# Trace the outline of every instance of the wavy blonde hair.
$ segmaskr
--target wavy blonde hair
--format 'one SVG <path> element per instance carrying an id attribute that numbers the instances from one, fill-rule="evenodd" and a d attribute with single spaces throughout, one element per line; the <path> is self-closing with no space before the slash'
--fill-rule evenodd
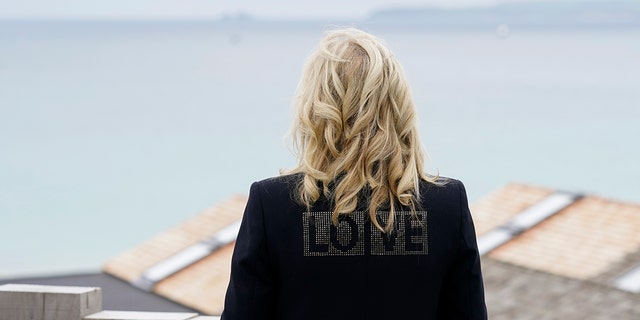
<path id="1" fill-rule="evenodd" d="M 396 208 L 398 204 L 409 208 L 414 215 L 419 197 L 419 179 L 435 183 L 435 177 L 426 175 L 423 170 L 424 158 L 416 125 L 416 112 L 407 81 L 401 66 L 392 53 L 379 39 L 370 34 L 354 28 L 345 28 L 328 32 L 306 64 L 299 84 L 295 104 L 295 114 L 292 132 L 294 146 L 298 159 L 298 166 L 290 172 L 304 173 L 298 189 L 298 200 L 309 209 L 323 194 L 333 205 L 332 221 L 336 226 L 341 215 L 349 214 L 359 208 L 359 196 L 365 193 L 369 216 L 373 224 L 382 231 L 390 231 L 393 227 Z M 376 213 L 383 208 L 387 208 L 389 212 L 386 225 L 381 226 Z"/>

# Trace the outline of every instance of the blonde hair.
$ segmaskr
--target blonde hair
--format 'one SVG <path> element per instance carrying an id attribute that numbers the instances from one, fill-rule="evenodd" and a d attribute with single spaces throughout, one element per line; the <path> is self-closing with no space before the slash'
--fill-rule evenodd
<path id="1" fill-rule="evenodd" d="M 403 70 L 391 51 L 377 37 L 354 28 L 346 28 L 328 32 L 306 64 L 299 84 L 295 104 L 296 113 L 292 130 L 293 141 L 298 160 L 298 166 L 290 172 L 304 173 L 298 189 L 298 200 L 309 209 L 323 194 L 333 205 L 332 221 L 336 226 L 341 215 L 350 214 L 360 206 L 359 197 L 364 191 L 367 196 L 368 213 L 372 223 L 382 231 L 390 231 L 393 227 L 397 203 L 408 208 L 415 214 L 420 195 L 419 186 L 420 179 L 435 183 L 435 178 L 427 175 L 423 171 L 424 157 L 416 125 L 416 111 Z M 377 218 L 377 211 L 382 208 L 388 208 L 389 213 L 386 226 L 381 226 Z"/>

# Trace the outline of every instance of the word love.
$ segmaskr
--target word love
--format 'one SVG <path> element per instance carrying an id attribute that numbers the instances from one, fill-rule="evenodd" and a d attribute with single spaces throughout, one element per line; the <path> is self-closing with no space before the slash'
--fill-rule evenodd
<path id="1" fill-rule="evenodd" d="M 415 216 L 408 212 L 396 212 L 395 219 L 395 227 L 393 231 L 388 233 L 382 232 L 371 223 L 368 213 L 360 211 L 341 217 L 337 227 L 331 223 L 331 212 L 304 212 L 303 220 L 304 256 L 356 256 L 368 254 L 373 255 L 423 255 L 428 253 L 427 230 L 427 213 L 419 211 Z M 378 221 L 384 226 L 387 220 L 388 212 L 378 212 Z"/>

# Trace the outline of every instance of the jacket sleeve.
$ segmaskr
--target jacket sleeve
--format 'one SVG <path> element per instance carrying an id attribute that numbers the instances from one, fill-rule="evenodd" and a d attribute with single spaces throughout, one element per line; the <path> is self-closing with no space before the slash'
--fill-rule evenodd
<path id="1" fill-rule="evenodd" d="M 231 264 L 231 276 L 228 288 L 226 293 L 224 310 L 221 316 L 221 320 L 261 319 L 273 319 L 275 288 L 274 272 L 270 266 L 265 234 L 263 210 L 259 183 L 253 183 L 251 187 L 248 200 L 236 241 Z"/>
<path id="2" fill-rule="evenodd" d="M 478 251 L 475 230 L 469 207 L 465 188 L 462 182 L 458 182 L 460 211 L 460 223 L 456 255 L 447 275 L 444 280 L 439 305 L 439 319 L 475 319 L 482 320 L 487 319 L 487 313 L 484 296 L 484 290 L 479 252 Z"/>

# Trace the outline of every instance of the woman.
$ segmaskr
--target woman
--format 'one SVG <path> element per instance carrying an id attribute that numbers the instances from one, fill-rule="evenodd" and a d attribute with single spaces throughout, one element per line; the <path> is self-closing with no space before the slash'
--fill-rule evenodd
<path id="1" fill-rule="evenodd" d="M 456 180 L 429 176 L 423 172 L 423 155 L 416 126 L 416 112 L 403 71 L 394 56 L 377 38 L 360 30 L 349 28 L 329 32 L 321 42 L 319 48 L 306 64 L 298 89 L 293 134 L 300 164 L 290 174 L 253 183 L 233 255 L 231 276 L 222 319 L 305 319 L 486 319 L 483 285 L 474 229 L 463 184 Z"/>

